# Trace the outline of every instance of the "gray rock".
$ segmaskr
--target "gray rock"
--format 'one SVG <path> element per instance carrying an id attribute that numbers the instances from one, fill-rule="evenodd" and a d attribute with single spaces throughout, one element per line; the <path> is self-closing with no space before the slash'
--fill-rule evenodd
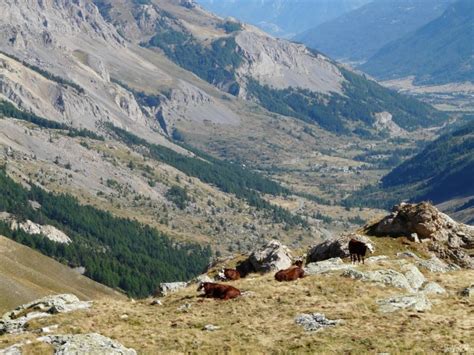
<path id="1" fill-rule="evenodd" d="M 412 294 L 402 295 L 390 297 L 386 299 L 378 300 L 377 303 L 379 306 L 379 311 L 383 313 L 388 313 L 397 311 L 403 309 L 412 309 L 418 311 L 422 311 L 431 309 L 431 303 L 426 297 L 423 293 Z"/>
<path id="2" fill-rule="evenodd" d="M 420 259 L 417 264 L 421 267 L 426 269 L 431 272 L 442 273 L 458 270 L 460 269 L 460 267 L 454 264 L 447 264 L 435 256 L 432 257 L 432 258 L 428 260 L 424 260 Z"/>
<path id="3" fill-rule="evenodd" d="M 289 249 L 278 241 L 273 239 L 261 248 L 253 252 L 249 257 L 249 261 L 257 272 L 268 272 L 278 270 L 285 269 L 291 266 L 292 262 L 291 253 Z"/>
<path id="4" fill-rule="evenodd" d="M 464 288 L 460 293 L 462 296 L 467 297 L 473 297 L 474 295 L 474 284 L 473 284 L 468 287 Z"/>
<path id="5" fill-rule="evenodd" d="M 370 264 L 372 264 L 377 263 L 381 261 L 388 260 L 389 258 L 388 256 L 384 255 L 380 255 L 378 256 L 373 256 L 366 259 L 365 258 L 365 263 Z"/>
<path id="6" fill-rule="evenodd" d="M 328 327 L 332 327 L 342 323 L 342 320 L 328 320 L 324 314 L 316 313 L 312 314 L 302 314 L 298 315 L 295 319 L 295 323 L 303 327 L 307 331 L 319 331 L 323 329 Z"/>
<path id="7" fill-rule="evenodd" d="M 48 296 L 18 307 L 15 310 L 5 313 L 0 320 L 0 335 L 7 333 L 19 333 L 23 331 L 26 323 L 32 319 L 46 317 L 52 314 L 69 312 L 88 308 L 91 306 L 91 302 L 84 302 L 79 300 L 75 295 L 69 294 L 62 294 L 58 295 Z"/>
<path id="8" fill-rule="evenodd" d="M 159 292 L 155 292 L 155 296 L 165 296 L 171 293 L 177 292 L 178 291 L 188 286 L 188 282 L 172 282 L 170 283 L 160 283 L 160 285 L 158 291 Z"/>
<path id="9" fill-rule="evenodd" d="M 188 312 L 191 307 L 192 307 L 190 303 L 186 303 L 177 308 L 178 311 L 187 312 Z"/>
<path id="10" fill-rule="evenodd" d="M 422 292 L 425 294 L 445 294 L 446 292 L 446 290 L 436 282 L 429 282 L 422 288 L 421 292 Z"/>
<path id="11" fill-rule="evenodd" d="M 136 355 L 136 351 L 133 349 L 126 348 L 118 342 L 109 338 L 96 333 L 92 333 L 90 334 L 64 335 L 54 335 L 41 337 L 37 340 L 50 344 L 54 346 L 55 350 L 55 355 L 77 355 L 81 354 L 108 355 L 117 354 L 132 355 Z"/>
<path id="12" fill-rule="evenodd" d="M 329 239 L 321 243 L 311 247 L 307 253 L 307 263 L 316 262 L 338 257 L 340 258 L 344 258 L 349 256 L 348 244 L 351 239 L 356 239 L 361 241 L 367 244 L 371 244 L 370 239 L 362 235 L 353 233 L 349 234 L 344 234 L 339 236 L 335 238 Z"/>
<path id="13" fill-rule="evenodd" d="M 412 291 L 412 288 L 406 277 L 402 274 L 396 271 L 390 269 L 384 270 L 380 270 L 365 272 L 357 271 L 359 270 L 348 269 L 342 273 L 342 276 L 367 282 L 372 282 L 393 287 L 406 289 L 407 290 Z"/>
<path id="14" fill-rule="evenodd" d="M 408 264 L 403 266 L 402 269 L 404 272 L 404 274 L 410 285 L 414 290 L 418 290 L 426 281 L 426 279 L 416 266 L 412 264 Z"/>
<path id="15" fill-rule="evenodd" d="M 405 252 L 400 252 L 396 254 L 398 258 L 406 258 L 410 259 L 412 258 L 416 260 L 422 260 L 417 255 L 410 251 L 403 251 Z"/>
<path id="16" fill-rule="evenodd" d="M 0 349 L 0 355 L 22 355 L 22 352 L 21 347 L 25 344 L 20 343 L 19 344 L 15 344 L 11 346 L 4 349 Z"/>
<path id="17" fill-rule="evenodd" d="M 352 269 L 357 266 L 353 265 L 344 263 L 341 258 L 333 258 L 318 262 L 308 263 L 304 269 L 306 275 L 315 275 L 324 273 L 332 271 Z"/>
<path id="18" fill-rule="evenodd" d="M 196 284 L 207 282 L 215 282 L 215 280 L 207 275 L 208 274 L 203 274 L 194 278 L 191 282 L 192 283 L 198 283 Z"/>
<path id="19" fill-rule="evenodd" d="M 203 330 L 208 331 L 214 331 L 220 329 L 220 327 L 218 326 L 216 326 L 212 324 L 208 324 L 203 327 Z"/>

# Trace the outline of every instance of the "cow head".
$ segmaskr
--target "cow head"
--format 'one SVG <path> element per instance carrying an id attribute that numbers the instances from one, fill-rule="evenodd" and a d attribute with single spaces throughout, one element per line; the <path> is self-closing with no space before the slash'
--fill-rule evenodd
<path id="1" fill-rule="evenodd" d="M 197 291 L 201 291 L 204 287 L 205 282 L 200 282 L 198 286 Z"/>
<path id="2" fill-rule="evenodd" d="M 367 243 L 366 245 L 368 250 L 369 250 L 370 253 L 374 253 L 375 249 L 375 248 L 371 243 Z"/>

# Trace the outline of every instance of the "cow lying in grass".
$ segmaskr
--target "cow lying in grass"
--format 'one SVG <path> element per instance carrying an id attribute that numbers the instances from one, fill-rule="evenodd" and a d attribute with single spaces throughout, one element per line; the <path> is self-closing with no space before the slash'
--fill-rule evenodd
<path id="1" fill-rule="evenodd" d="M 236 269 L 232 269 L 226 268 L 224 270 L 224 276 L 226 280 L 239 280 L 241 277 L 240 273 Z"/>
<path id="2" fill-rule="evenodd" d="M 303 263 L 301 260 L 297 260 L 290 268 L 278 271 L 275 275 L 275 279 L 280 282 L 283 281 L 293 281 L 304 277 Z"/>
<path id="3" fill-rule="evenodd" d="M 214 298 L 218 299 L 227 300 L 235 298 L 241 295 L 241 291 L 232 286 L 215 283 L 208 282 L 204 282 L 199 285 L 197 291 L 204 290 L 205 294 L 203 295 L 207 298 Z"/>
<path id="4" fill-rule="evenodd" d="M 356 263 L 357 261 L 360 262 L 365 263 L 364 259 L 367 251 L 368 250 L 372 253 L 374 252 L 374 248 L 370 243 L 366 243 L 359 241 L 355 239 L 351 239 L 349 242 L 349 251 L 351 259 L 351 262 Z"/>

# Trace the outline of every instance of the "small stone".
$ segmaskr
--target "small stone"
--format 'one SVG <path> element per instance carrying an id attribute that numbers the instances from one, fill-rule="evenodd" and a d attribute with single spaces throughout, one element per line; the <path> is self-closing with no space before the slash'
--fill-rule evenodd
<path id="1" fill-rule="evenodd" d="M 371 264 L 380 262 L 381 261 L 388 260 L 389 258 L 388 256 L 384 255 L 379 255 L 377 256 L 373 256 L 366 259 L 365 258 L 365 263 L 367 264 Z"/>
<path id="2" fill-rule="evenodd" d="M 155 292 L 155 296 L 165 296 L 171 293 L 177 292 L 178 291 L 188 286 L 188 282 L 173 282 L 169 283 L 160 283 L 159 289 Z"/>
<path id="3" fill-rule="evenodd" d="M 412 264 L 409 264 L 402 267 L 402 270 L 405 271 L 405 276 L 408 281 L 410 285 L 414 290 L 418 290 L 426 281 L 424 275 L 420 272 L 416 266 Z"/>
<path id="4" fill-rule="evenodd" d="M 216 326 L 212 324 L 208 324 L 203 327 L 203 330 L 208 331 L 214 331 L 220 329 L 220 327 L 218 326 Z"/>
<path id="5" fill-rule="evenodd" d="M 53 325 L 41 328 L 40 331 L 40 332 L 45 333 L 50 333 L 59 328 L 59 325 L 57 324 L 55 325 Z"/>
<path id="6" fill-rule="evenodd" d="M 159 306 L 163 305 L 161 300 L 157 299 L 155 299 L 149 304 L 152 305 L 161 305 Z"/>
<path id="7" fill-rule="evenodd" d="M 403 251 L 405 252 L 400 252 L 395 255 L 399 258 L 412 258 L 417 260 L 421 260 L 420 259 L 417 255 L 410 251 Z"/>
<path id="8" fill-rule="evenodd" d="M 463 289 L 460 293 L 461 295 L 465 297 L 469 297 L 469 298 L 474 296 L 474 284 L 470 286 Z"/>
<path id="9" fill-rule="evenodd" d="M 187 304 L 184 304 L 179 307 L 178 306 L 178 311 L 181 311 L 186 312 L 191 308 L 191 304 L 189 303 L 185 303 Z"/>
<path id="10" fill-rule="evenodd" d="M 120 317 L 121 320 L 128 320 L 129 318 L 130 317 L 126 314 L 122 314 Z"/>

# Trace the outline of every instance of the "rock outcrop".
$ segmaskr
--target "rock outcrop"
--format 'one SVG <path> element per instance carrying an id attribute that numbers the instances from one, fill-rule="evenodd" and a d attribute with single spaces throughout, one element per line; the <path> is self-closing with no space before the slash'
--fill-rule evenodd
<path id="1" fill-rule="evenodd" d="M 248 258 L 249 263 L 253 266 L 254 270 L 258 272 L 268 272 L 278 270 L 285 269 L 291 266 L 292 262 L 291 252 L 290 252 L 289 248 L 282 244 L 276 240 L 272 240 L 259 249 L 255 250 Z"/>
<path id="2" fill-rule="evenodd" d="M 346 264 L 343 262 L 341 258 L 334 258 L 322 261 L 310 263 L 305 266 L 304 270 L 306 275 L 315 275 L 335 271 L 343 270 L 352 269 L 356 267 L 356 265 Z"/>
<path id="3" fill-rule="evenodd" d="M 474 261 L 465 250 L 474 248 L 474 227 L 458 223 L 429 203 L 424 202 L 416 204 L 402 203 L 394 207 L 391 214 L 369 228 L 369 233 L 379 236 L 404 236 L 408 237 L 415 233 L 421 242 L 426 241 L 432 242 L 429 248 L 442 258 L 450 260 L 461 266 L 468 268 L 474 268 Z"/>
<path id="4" fill-rule="evenodd" d="M 325 328 L 329 327 L 333 327 L 343 322 L 340 320 L 328 320 L 324 314 L 316 313 L 312 314 L 302 314 L 298 315 L 295 319 L 295 323 L 303 327 L 307 331 L 319 331 Z"/>
<path id="5" fill-rule="evenodd" d="M 188 286 L 188 282 L 171 282 L 169 283 L 160 283 L 159 287 L 157 291 L 155 291 L 155 296 L 165 296 L 171 293 L 177 292 L 177 291 L 182 289 Z"/>
<path id="6" fill-rule="evenodd" d="M 48 296 L 18 307 L 12 311 L 6 313 L 0 320 L 0 335 L 7 333 L 21 333 L 24 329 L 26 323 L 32 319 L 46 317 L 50 316 L 52 314 L 69 312 L 88 308 L 91 306 L 91 302 L 84 302 L 79 300 L 75 295 L 69 294 L 59 294 L 61 295 Z"/>
<path id="7" fill-rule="evenodd" d="M 125 347 L 118 342 L 109 338 L 96 333 L 89 334 L 80 334 L 54 335 L 41 337 L 37 340 L 50 344 L 54 346 L 56 355 L 77 354 L 107 354 L 136 355 L 136 351 Z"/>
<path id="8" fill-rule="evenodd" d="M 365 272 L 360 271 L 352 269 L 350 269 L 343 272 L 342 276 L 350 278 L 367 282 L 373 282 L 382 285 L 405 289 L 409 291 L 413 290 L 409 282 L 405 276 L 399 272 L 390 269 L 384 270 L 380 270 Z"/>
<path id="9" fill-rule="evenodd" d="M 36 235 L 41 235 L 45 237 L 50 240 L 58 243 L 67 244 L 71 243 L 72 241 L 65 233 L 53 226 L 47 225 L 40 225 L 29 220 L 27 220 L 24 222 L 12 221 L 10 226 L 12 230 L 21 230 L 29 234 Z"/>
<path id="10" fill-rule="evenodd" d="M 359 234 L 353 233 L 348 234 L 343 234 L 338 237 L 331 239 L 325 241 L 310 248 L 307 254 L 307 263 L 315 262 L 329 259 L 334 258 L 342 258 L 349 257 L 349 253 L 348 244 L 351 239 L 355 239 L 370 245 L 370 239 L 365 236 Z"/>
<path id="11" fill-rule="evenodd" d="M 418 311 L 423 311 L 431 309 L 431 303 L 426 297 L 423 293 L 417 293 L 415 294 L 410 294 L 390 297 L 385 299 L 380 300 L 376 301 L 379 306 L 379 311 L 383 313 L 388 313 L 397 311 L 403 309 L 412 309 Z"/>

